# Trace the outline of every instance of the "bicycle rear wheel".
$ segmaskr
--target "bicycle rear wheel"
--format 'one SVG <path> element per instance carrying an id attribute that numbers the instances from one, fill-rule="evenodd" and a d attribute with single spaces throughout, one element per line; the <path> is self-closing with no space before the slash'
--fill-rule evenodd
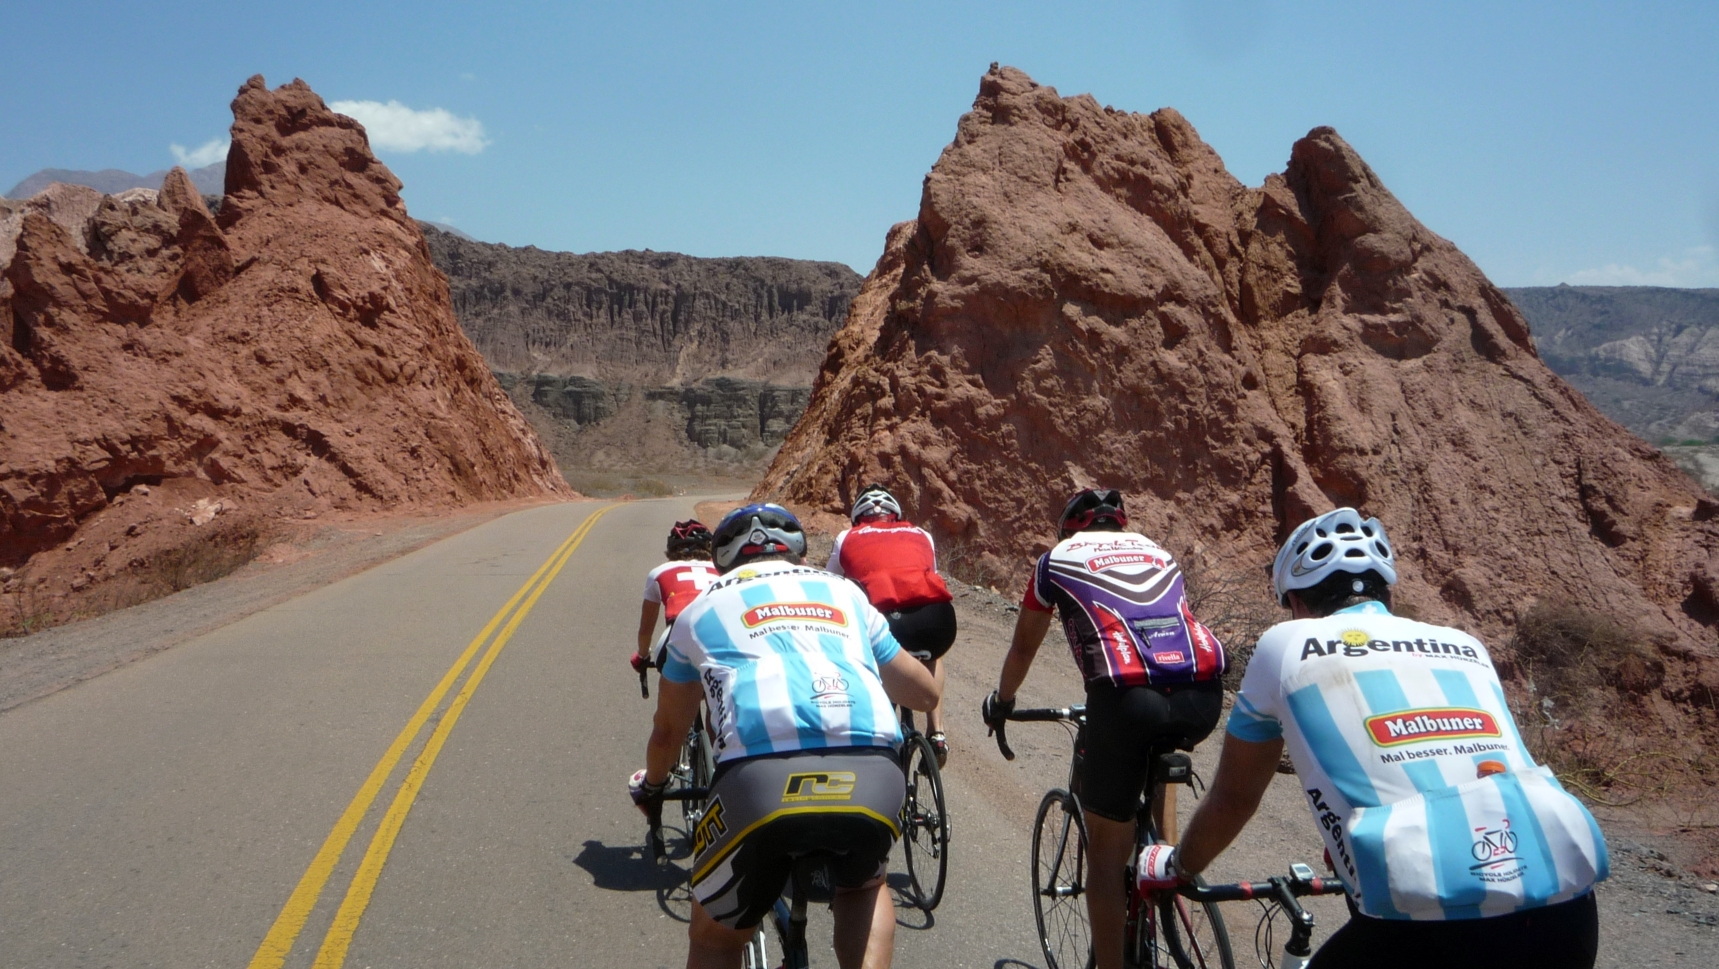
<path id="1" fill-rule="evenodd" d="M 1094 963 L 1085 897 L 1087 881 L 1087 833 L 1078 800 L 1066 790 L 1052 789 L 1043 797 L 1037 813 L 1031 857 L 1034 913 L 1048 969 L 1089 969 Z"/>
<path id="2" fill-rule="evenodd" d="M 1216 903 L 1194 903 L 1179 895 L 1166 893 L 1157 901 L 1156 910 L 1163 952 L 1168 958 L 1161 958 L 1159 965 L 1173 966 L 1177 969 L 1235 969 L 1227 931 Z"/>
<path id="3" fill-rule="evenodd" d="M 949 826 L 943 786 L 933 747 L 924 735 L 914 733 L 911 738 L 906 755 L 906 795 L 904 800 L 902 841 L 916 906 L 927 912 L 936 908 L 942 898 L 948 865 L 947 847 L 949 838 Z"/>

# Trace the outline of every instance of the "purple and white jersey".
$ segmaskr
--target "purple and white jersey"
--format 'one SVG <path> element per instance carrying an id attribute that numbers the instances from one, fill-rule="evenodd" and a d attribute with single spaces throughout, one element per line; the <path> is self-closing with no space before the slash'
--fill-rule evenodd
<path id="1" fill-rule="evenodd" d="M 1143 536 L 1127 532 L 1087 530 L 1065 539 L 1040 558 L 1023 597 L 1022 608 L 1042 612 L 1059 611 L 1073 656 L 1087 683 L 1109 682 L 1119 686 L 1187 684 L 1216 678 L 1225 671 L 1226 658 L 1219 640 L 1193 616 L 1186 601 L 1181 571 L 1167 551 Z"/>

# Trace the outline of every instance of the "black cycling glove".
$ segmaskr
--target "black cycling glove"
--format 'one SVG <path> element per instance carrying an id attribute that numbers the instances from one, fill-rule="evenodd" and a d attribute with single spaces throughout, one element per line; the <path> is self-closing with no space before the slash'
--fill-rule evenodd
<path id="1" fill-rule="evenodd" d="M 995 732 L 1008 718 L 1014 711 L 1016 704 L 1014 697 L 1004 701 L 997 691 L 993 691 L 982 703 L 981 712 L 982 717 L 988 728 L 988 735 Z"/>

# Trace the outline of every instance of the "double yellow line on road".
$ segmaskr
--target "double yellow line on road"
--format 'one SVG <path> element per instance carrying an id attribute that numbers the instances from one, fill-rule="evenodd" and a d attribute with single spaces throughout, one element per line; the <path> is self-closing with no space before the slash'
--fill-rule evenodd
<path id="1" fill-rule="evenodd" d="M 339 969 L 397 836 L 426 777 L 468 701 L 522 621 L 599 519 L 617 506 L 611 505 L 592 512 L 484 626 L 402 729 L 339 818 L 249 964 L 249 969 L 279 969 L 283 966 L 343 852 L 401 758 L 486 641 L 490 646 L 445 712 L 407 774 L 374 835 L 318 952 L 314 969 Z"/>

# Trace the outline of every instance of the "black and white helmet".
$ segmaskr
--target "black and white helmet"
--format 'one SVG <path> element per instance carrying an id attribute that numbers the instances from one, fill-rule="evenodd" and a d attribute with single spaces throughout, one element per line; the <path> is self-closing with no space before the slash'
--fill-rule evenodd
<path id="1" fill-rule="evenodd" d="M 864 487 L 855 501 L 850 513 L 850 521 L 856 524 L 864 517 L 885 514 L 892 515 L 899 519 L 901 515 L 901 508 L 899 503 L 889 491 L 879 484 L 872 484 Z"/>
<path id="2" fill-rule="evenodd" d="M 725 572 L 756 557 L 785 553 L 799 558 L 805 554 L 806 538 L 803 528 L 795 516 L 785 508 L 773 503 L 756 503 L 739 508 L 726 515 L 716 528 L 712 540 L 714 562 L 721 571 Z"/>
<path id="3" fill-rule="evenodd" d="M 1362 573 L 1375 571 L 1388 586 L 1397 582 L 1394 554 L 1382 525 L 1377 518 L 1363 520 L 1356 509 L 1345 507 L 1317 516 L 1298 527 L 1278 552 L 1271 571 L 1274 591 L 1280 603 L 1286 606 L 1288 592 L 1314 587 L 1335 572 Z"/>

